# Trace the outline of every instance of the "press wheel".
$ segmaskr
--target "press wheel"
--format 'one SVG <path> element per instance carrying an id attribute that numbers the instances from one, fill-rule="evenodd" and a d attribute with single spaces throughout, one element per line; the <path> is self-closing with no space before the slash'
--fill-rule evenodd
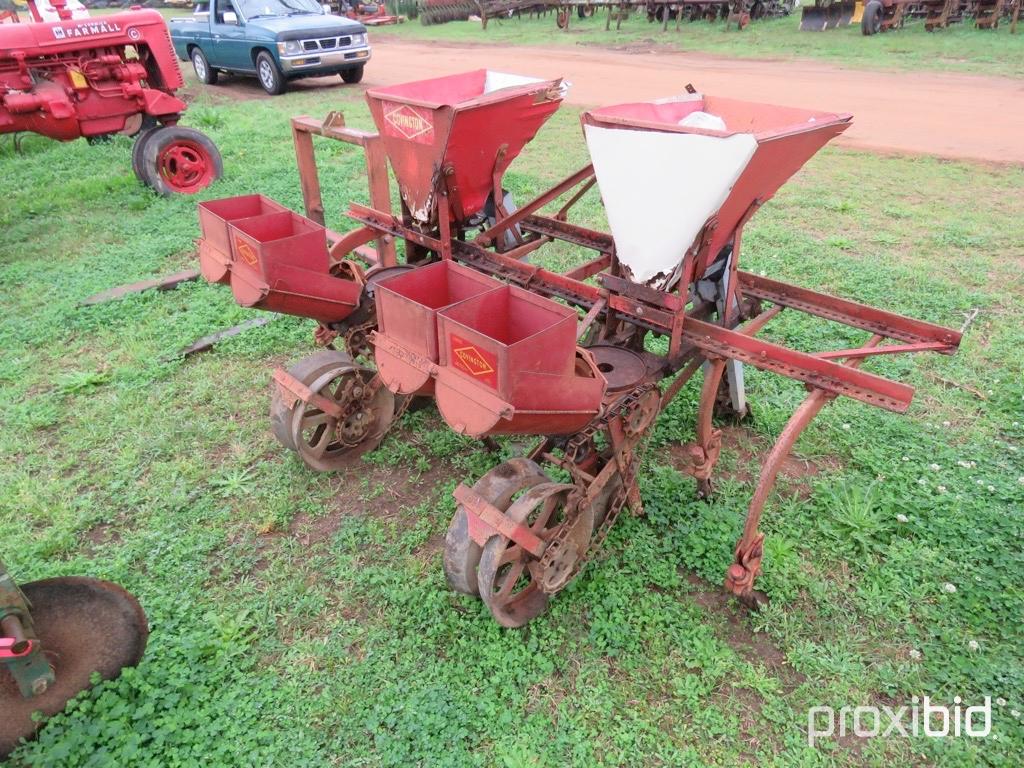
<path id="1" fill-rule="evenodd" d="M 510 628 L 521 627 L 545 611 L 550 598 L 540 587 L 540 562 L 519 545 L 501 534 L 491 538 L 483 548 L 477 573 L 480 596 L 500 625 Z M 567 500 L 575 486 L 567 484 L 543 483 L 530 489 L 510 506 L 505 515 L 513 521 L 526 525 L 535 535 L 544 540 L 550 540 L 563 523 Z"/>
<path id="2" fill-rule="evenodd" d="M 118 585 L 96 579 L 80 577 L 61 577 L 19 585 L 31 605 L 31 614 L 35 630 L 47 658 L 54 670 L 56 681 L 46 692 L 29 699 L 23 698 L 12 676 L 0 667 L 0 760 L 14 749 L 21 738 L 31 738 L 41 724 L 32 721 L 32 712 L 39 711 L 49 717 L 63 709 L 67 701 L 91 685 L 90 676 L 95 671 L 104 680 L 116 678 L 124 667 L 136 665 L 141 659 L 146 646 L 148 627 L 144 612 L 136 599 Z"/>
<path id="3" fill-rule="evenodd" d="M 351 358 L 344 353 L 333 350 L 322 350 L 301 360 L 288 369 L 288 373 L 308 387 L 325 373 L 352 362 Z M 292 438 L 291 428 L 293 409 L 282 398 L 277 384 L 271 381 L 270 421 L 272 432 L 279 443 L 291 450 L 297 450 Z"/>
<path id="4" fill-rule="evenodd" d="M 344 359 L 320 375 L 308 386 L 311 391 L 337 403 L 343 413 L 338 419 L 313 405 L 298 401 L 292 409 L 289 437 L 301 459 L 310 467 L 318 471 L 336 471 L 379 445 L 393 422 L 396 412 L 396 398 L 376 376 L 375 371 L 355 364 L 346 354 L 338 352 Z"/>
<path id="5" fill-rule="evenodd" d="M 479 596 L 477 569 L 483 548 L 470 537 L 468 515 L 461 503 L 455 511 L 446 535 L 443 562 L 444 573 L 450 586 L 456 591 L 473 596 Z M 472 490 L 502 512 L 506 511 L 516 495 L 549 480 L 536 463 L 526 458 L 514 458 L 496 466 L 486 473 L 472 486 Z"/>

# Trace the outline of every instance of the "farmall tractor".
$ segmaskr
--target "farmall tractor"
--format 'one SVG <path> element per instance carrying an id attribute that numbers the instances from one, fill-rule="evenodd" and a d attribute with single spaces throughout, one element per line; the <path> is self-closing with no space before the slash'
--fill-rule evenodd
<path id="1" fill-rule="evenodd" d="M 92 19 L 76 0 L 34 0 L 28 0 L 29 19 L 22 20 L 11 10 L 0 15 L 0 134 L 32 132 L 65 142 L 82 137 L 93 141 L 119 134 L 135 136 L 132 158 L 133 170 L 140 180 L 162 195 L 197 192 L 222 175 L 222 157 L 213 142 L 201 132 L 177 125 L 187 105 L 174 92 L 184 84 L 163 17 L 157 11 L 138 9 Z"/>

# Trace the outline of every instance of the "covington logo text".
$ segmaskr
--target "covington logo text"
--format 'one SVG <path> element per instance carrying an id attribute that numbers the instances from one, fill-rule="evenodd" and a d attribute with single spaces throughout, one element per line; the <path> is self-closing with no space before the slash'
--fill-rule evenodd
<path id="1" fill-rule="evenodd" d="M 62 39 L 77 38 L 98 35 L 119 33 L 123 30 L 117 22 L 110 23 L 102 22 L 86 23 L 78 24 L 72 27 L 53 27 L 52 29 L 55 39 Z"/>
<path id="2" fill-rule="evenodd" d="M 809 746 L 813 747 L 818 740 L 835 735 L 842 737 L 849 733 L 861 738 L 924 736 L 934 738 L 958 737 L 985 738 L 991 733 L 991 698 L 986 696 L 982 705 L 961 707 L 962 699 L 958 696 L 954 698 L 952 707 L 933 704 L 928 696 L 913 697 L 911 706 L 873 706 L 843 707 L 839 710 L 826 706 L 814 706 L 808 710 L 807 733 Z"/>

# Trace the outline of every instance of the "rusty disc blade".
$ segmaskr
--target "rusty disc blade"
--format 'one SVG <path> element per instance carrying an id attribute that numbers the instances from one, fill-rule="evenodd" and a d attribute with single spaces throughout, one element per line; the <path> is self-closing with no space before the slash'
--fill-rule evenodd
<path id="1" fill-rule="evenodd" d="M 48 717 L 62 710 L 68 700 L 90 685 L 90 677 L 95 671 L 104 679 L 114 679 L 124 667 L 136 665 L 142 657 L 148 636 L 148 625 L 142 608 L 132 595 L 116 584 L 96 579 L 81 577 L 62 577 L 22 584 L 21 589 L 31 604 L 31 615 L 45 654 L 55 673 L 56 681 L 44 694 L 28 699 L 23 698 L 13 677 L 0 667 L 0 760 L 14 749 L 22 738 L 31 738 L 42 724 L 33 722 L 31 715 L 38 710 Z"/>

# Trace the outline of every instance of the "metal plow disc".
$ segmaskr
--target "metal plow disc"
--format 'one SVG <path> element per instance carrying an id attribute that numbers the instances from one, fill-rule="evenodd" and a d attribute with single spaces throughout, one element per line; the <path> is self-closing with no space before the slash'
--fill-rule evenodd
<path id="1" fill-rule="evenodd" d="M 116 584 L 86 577 L 62 577 L 33 582 L 20 586 L 30 603 L 34 627 L 49 662 L 54 670 L 56 682 L 42 694 L 28 699 L 23 698 L 12 676 L 0 671 L 0 760 L 13 750 L 22 738 L 31 738 L 42 724 L 32 721 L 32 713 L 39 710 L 48 717 L 62 710 L 69 699 L 90 686 L 90 676 L 96 671 L 104 680 L 115 679 L 124 667 L 136 665 L 142 658 L 148 636 L 148 624 L 142 608 L 132 595 Z"/>

